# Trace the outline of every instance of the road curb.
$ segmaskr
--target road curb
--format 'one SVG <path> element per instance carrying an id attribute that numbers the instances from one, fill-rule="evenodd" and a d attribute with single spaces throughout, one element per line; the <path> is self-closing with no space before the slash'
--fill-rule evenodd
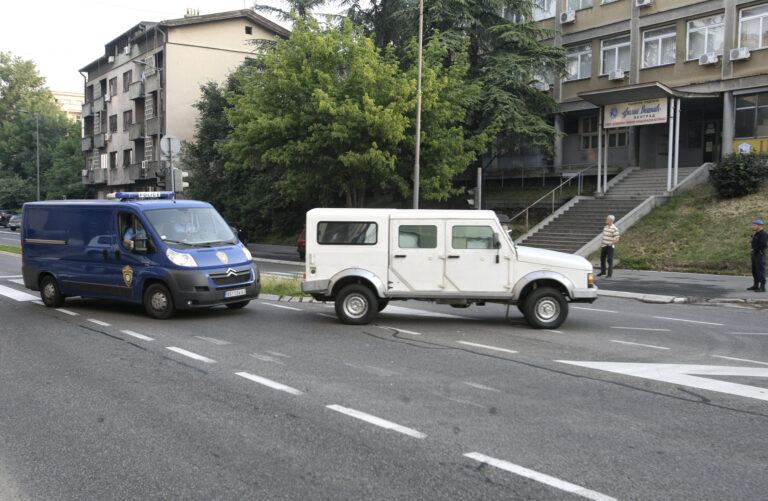
<path id="1" fill-rule="evenodd" d="M 647 294 L 618 291 L 614 291 L 601 289 L 597 292 L 599 296 L 614 297 L 629 299 L 634 299 L 643 302 L 657 304 L 741 304 L 757 308 L 768 308 L 768 299 L 720 298 L 678 297 L 674 296 Z"/>

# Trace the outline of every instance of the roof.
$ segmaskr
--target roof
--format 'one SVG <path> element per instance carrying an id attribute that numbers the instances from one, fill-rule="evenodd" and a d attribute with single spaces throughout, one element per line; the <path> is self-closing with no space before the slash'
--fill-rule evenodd
<path id="1" fill-rule="evenodd" d="M 489 218 L 494 219 L 498 216 L 492 211 L 488 210 L 443 210 L 421 209 L 373 209 L 351 208 L 317 208 L 309 211 L 308 216 L 311 214 L 314 219 L 329 218 L 342 218 L 347 221 L 358 220 L 362 218 L 390 217 L 401 219 L 485 219 Z"/>
<path id="2" fill-rule="evenodd" d="M 633 102 L 649 100 L 667 97 L 688 98 L 707 98 L 718 97 L 718 94 L 711 94 L 688 92 L 681 91 L 673 89 L 659 82 L 650 82 L 641 84 L 617 87 L 579 93 L 578 96 L 582 99 L 595 105 L 600 106 L 628 102 Z"/>
<path id="3" fill-rule="evenodd" d="M 123 207 L 128 206 L 139 207 L 143 210 L 173 208 L 212 207 L 209 203 L 200 201 L 190 200 L 154 200 L 126 200 L 128 201 L 99 199 L 97 200 L 55 200 L 31 202 L 25 203 L 23 207 L 75 207 L 89 209 L 87 208 L 110 207 Z"/>

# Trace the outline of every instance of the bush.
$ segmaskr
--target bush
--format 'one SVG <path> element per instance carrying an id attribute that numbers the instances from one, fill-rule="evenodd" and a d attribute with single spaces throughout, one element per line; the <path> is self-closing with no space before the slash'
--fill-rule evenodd
<path id="1" fill-rule="evenodd" d="M 761 184 L 768 173 L 768 168 L 765 164 L 768 160 L 768 155 L 764 154 L 751 153 L 749 154 L 733 154 L 725 158 L 710 171 L 711 182 L 721 198 L 738 198 L 759 191 Z"/>

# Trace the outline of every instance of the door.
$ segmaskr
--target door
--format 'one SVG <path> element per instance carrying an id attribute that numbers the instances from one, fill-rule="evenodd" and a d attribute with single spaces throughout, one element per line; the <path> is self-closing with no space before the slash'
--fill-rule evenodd
<path id="1" fill-rule="evenodd" d="M 388 290 L 393 293 L 404 292 L 437 292 L 443 290 L 445 237 L 444 232 L 444 220 L 397 220 L 393 219 L 390 223 L 390 237 Z"/>
<path id="2" fill-rule="evenodd" d="M 494 241 L 503 237 L 489 220 L 460 220 L 447 222 L 446 233 L 445 288 L 446 292 L 474 292 L 489 295 L 501 293 L 509 293 L 509 267 L 511 262 L 507 246 L 502 241 L 500 249 L 495 248 Z"/>
<path id="3" fill-rule="evenodd" d="M 704 121 L 703 142 L 703 162 L 711 162 L 719 160 L 719 123 L 716 121 Z"/>

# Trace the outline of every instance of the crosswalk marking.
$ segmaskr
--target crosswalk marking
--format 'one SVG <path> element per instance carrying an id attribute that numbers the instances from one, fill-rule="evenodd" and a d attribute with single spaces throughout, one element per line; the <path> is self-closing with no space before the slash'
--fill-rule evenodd
<path id="1" fill-rule="evenodd" d="M 39 300 L 39 296 L 30 294 L 2 285 L 0 285 L 0 294 L 14 300 L 19 301 L 34 301 Z"/>

